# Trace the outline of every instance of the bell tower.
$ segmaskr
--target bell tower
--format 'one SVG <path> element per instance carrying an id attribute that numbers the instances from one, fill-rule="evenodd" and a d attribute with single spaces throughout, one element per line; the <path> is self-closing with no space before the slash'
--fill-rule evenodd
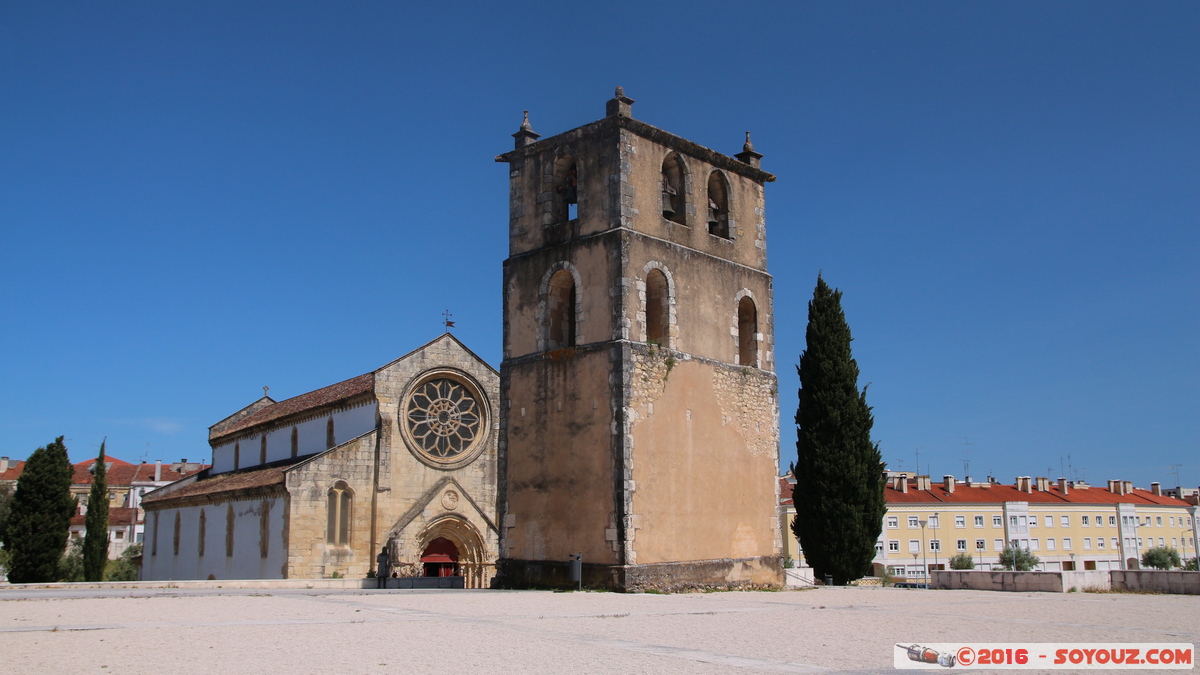
<path id="1" fill-rule="evenodd" d="M 601 120 L 544 139 L 532 130 L 527 114 L 515 137 L 515 149 L 495 158 L 510 168 L 509 256 L 504 264 L 504 323 L 500 421 L 501 583 L 512 586 L 569 586 L 568 557 L 582 552 L 584 585 L 617 589 L 776 586 L 782 582 L 778 504 L 778 398 L 774 369 L 772 279 L 767 272 L 764 185 L 775 177 L 763 171 L 748 134 L 741 154 L 727 156 L 632 118 L 631 99 L 618 87 Z"/>

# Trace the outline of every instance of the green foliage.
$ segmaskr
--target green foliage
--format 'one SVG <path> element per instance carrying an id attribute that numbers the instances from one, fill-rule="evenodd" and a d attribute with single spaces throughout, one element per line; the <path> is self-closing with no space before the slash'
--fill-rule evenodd
<path id="1" fill-rule="evenodd" d="M 1194 557 L 1184 562 L 1183 569 L 1186 571 L 1200 571 L 1200 557 Z"/>
<path id="2" fill-rule="evenodd" d="M 798 429 L 798 458 L 793 471 L 797 482 L 793 493 L 797 514 L 792 526 L 807 559 L 819 579 L 830 573 L 838 586 L 869 574 L 885 510 L 883 466 L 879 447 L 869 438 L 874 419 L 866 402 L 866 389 L 858 390 L 858 367 L 851 354 L 851 334 L 840 304 L 841 292 L 830 288 L 819 275 L 809 309 L 805 351 L 801 356 L 798 370 L 800 378 L 799 405 L 795 419 Z"/>
<path id="3" fill-rule="evenodd" d="M 70 493 L 73 472 L 63 440 L 60 436 L 52 444 L 35 450 L 27 461 L 12 499 L 9 518 L 3 541 L 10 556 L 8 577 L 10 582 L 17 583 L 51 582 L 60 578 L 59 565 L 66 545 L 70 519 L 76 507 L 76 500 Z"/>
<path id="4" fill-rule="evenodd" d="M 4 484 L 0 486 L 0 536 L 1 538 L 6 529 L 9 516 L 13 491 L 10 485 Z"/>
<path id="5" fill-rule="evenodd" d="M 1146 550 L 1143 554 L 1141 560 L 1142 566 L 1155 569 L 1168 570 L 1182 566 L 1181 556 L 1176 549 L 1168 547 L 1157 547 Z"/>
<path id="6" fill-rule="evenodd" d="M 138 574 L 137 566 L 132 559 L 142 554 L 142 543 L 129 545 L 117 560 L 108 560 L 104 576 L 104 581 L 136 581 Z"/>
<path id="7" fill-rule="evenodd" d="M 971 554 L 967 553 L 959 553 L 950 558 L 949 564 L 951 570 L 970 570 L 974 569 L 974 560 Z"/>
<path id="8" fill-rule="evenodd" d="M 86 527 L 83 556 L 83 574 L 86 581 L 102 581 L 108 561 L 108 520 L 109 510 L 108 489 L 106 479 L 105 442 L 102 441 L 98 459 L 96 460 L 85 519 Z"/>
<path id="9" fill-rule="evenodd" d="M 59 564 L 59 576 L 57 581 L 66 582 L 80 582 L 85 580 L 84 573 L 84 540 L 80 538 L 70 539 L 68 547 Z"/>
<path id="10" fill-rule="evenodd" d="M 1040 559 L 1029 551 L 1013 545 L 1009 545 L 1002 552 L 999 557 L 999 561 L 1004 570 L 1027 571 L 1031 571 L 1036 565 L 1040 563 Z"/>

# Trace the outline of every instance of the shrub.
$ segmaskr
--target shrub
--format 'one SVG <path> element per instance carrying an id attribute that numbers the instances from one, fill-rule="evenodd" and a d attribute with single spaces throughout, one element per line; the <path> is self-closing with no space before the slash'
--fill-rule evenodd
<path id="1" fill-rule="evenodd" d="M 999 561 L 1004 570 L 1027 571 L 1031 571 L 1041 560 L 1029 551 L 1016 546 L 1009 545 L 1002 552 L 999 557 Z"/>
<path id="2" fill-rule="evenodd" d="M 967 553 L 959 553 L 951 558 L 949 562 L 950 569 L 955 570 L 970 570 L 974 569 L 974 560 L 971 554 Z"/>
<path id="3" fill-rule="evenodd" d="M 1166 547 L 1156 547 L 1146 550 L 1143 554 L 1141 562 L 1144 567 L 1166 570 L 1182 566 L 1181 558 L 1177 549 Z"/>
<path id="4" fill-rule="evenodd" d="M 1194 557 L 1185 562 L 1183 569 L 1187 571 L 1200 571 L 1200 558 Z"/>

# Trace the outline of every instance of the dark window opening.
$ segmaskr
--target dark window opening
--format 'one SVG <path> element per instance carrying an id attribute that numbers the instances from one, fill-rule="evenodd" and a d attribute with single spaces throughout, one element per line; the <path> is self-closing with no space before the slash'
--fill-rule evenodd
<path id="1" fill-rule="evenodd" d="M 334 421 L 332 417 L 330 417 L 327 422 L 326 433 L 326 445 L 327 449 L 331 449 L 336 445 L 335 434 Z"/>
<path id="2" fill-rule="evenodd" d="M 291 448 L 291 457 L 295 459 L 298 455 L 298 431 L 296 427 L 293 427 L 291 431 L 291 436 L 290 440 Z"/>
<path id="3" fill-rule="evenodd" d="M 707 221 L 709 233 L 730 240 L 728 187 L 723 176 L 715 171 L 709 176 L 707 194 Z"/>
<path id="4" fill-rule="evenodd" d="M 555 197 L 554 202 L 554 222 L 559 223 L 577 219 L 578 191 L 579 180 L 576 159 L 570 155 L 564 155 L 555 159 L 553 176 Z"/>
<path id="5" fill-rule="evenodd" d="M 265 464 L 267 461 L 267 437 L 265 433 L 264 433 L 260 440 L 260 464 Z"/>
<path id="6" fill-rule="evenodd" d="M 576 296 L 574 279 L 569 270 L 559 270 L 550 279 L 547 297 L 547 314 L 548 322 L 547 349 L 551 350 L 575 346 L 576 342 Z"/>
<path id="7" fill-rule="evenodd" d="M 647 341 L 666 346 L 669 335 L 669 301 L 668 284 L 666 276 L 661 270 L 653 269 L 647 274 L 646 283 L 646 297 L 645 304 Z"/>
<path id="8" fill-rule="evenodd" d="M 756 306 L 751 298 L 747 296 L 740 299 L 738 307 L 738 318 L 739 364 L 757 367 L 758 363 L 757 318 Z"/>
<path id="9" fill-rule="evenodd" d="M 680 224 L 686 224 L 685 187 L 683 162 L 677 154 L 670 154 L 664 161 L 662 168 L 662 183 L 661 208 L 664 218 Z"/>

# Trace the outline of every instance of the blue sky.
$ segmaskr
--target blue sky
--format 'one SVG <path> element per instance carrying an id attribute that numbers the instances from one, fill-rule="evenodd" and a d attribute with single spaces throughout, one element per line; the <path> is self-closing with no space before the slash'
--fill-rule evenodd
<path id="1" fill-rule="evenodd" d="M 108 437 L 110 454 L 130 461 L 209 457 L 205 428 L 270 389 L 278 400 L 374 369 L 441 333 L 441 311 L 453 311 L 457 335 L 494 366 L 500 361 L 500 265 L 506 254 L 507 170 L 492 159 L 506 150 L 526 108 L 537 131 L 547 136 L 600 118 L 616 84 L 637 100 L 633 116 L 728 154 L 738 152 L 746 129 L 778 181 L 767 187 L 768 249 L 775 294 L 784 466 L 795 456 L 792 423 L 808 302 L 818 271 L 841 291 L 884 458 L 893 467 L 953 475 L 998 476 L 1066 474 L 1100 484 L 1109 477 L 1158 482 L 1200 485 L 1200 264 L 1200 4 L 1193 2 L 927 2 L 655 3 L 73 3 L 7 2 L 0 7 L 0 453 L 17 458 L 63 434 L 77 461 Z"/>

